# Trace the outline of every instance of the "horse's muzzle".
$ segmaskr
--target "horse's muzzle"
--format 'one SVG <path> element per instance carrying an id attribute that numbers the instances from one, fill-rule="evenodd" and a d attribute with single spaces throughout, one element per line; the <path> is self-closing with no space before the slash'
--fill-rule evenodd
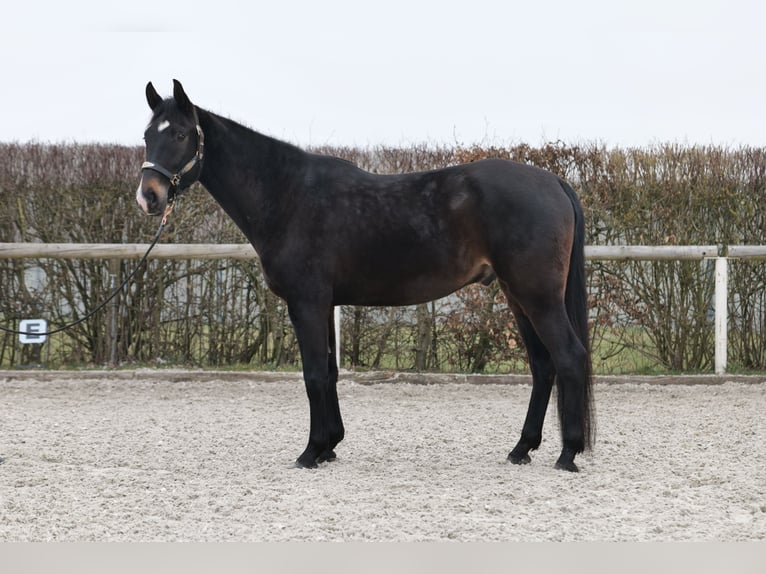
<path id="1" fill-rule="evenodd" d="M 145 173 L 143 173 L 136 194 L 136 202 L 143 212 L 147 215 L 155 216 L 163 213 L 168 200 L 168 196 L 169 186 L 158 177 L 154 177 Z"/>

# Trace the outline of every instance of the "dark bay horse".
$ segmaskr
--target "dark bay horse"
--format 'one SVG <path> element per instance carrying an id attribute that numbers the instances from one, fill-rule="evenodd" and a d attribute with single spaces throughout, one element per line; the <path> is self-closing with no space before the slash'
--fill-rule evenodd
<path id="1" fill-rule="evenodd" d="M 427 172 L 396 175 L 373 175 L 342 159 L 308 153 L 193 105 L 179 82 L 174 80 L 174 97 L 162 100 L 150 82 L 145 93 L 153 116 L 145 132 L 146 156 L 136 200 L 145 213 L 159 216 L 176 196 L 198 180 L 230 216 L 258 253 L 269 289 L 285 300 L 300 348 L 304 378 L 310 406 L 310 429 L 307 447 L 295 463 L 301 468 L 336 459 L 334 448 L 345 436 L 338 400 L 333 309 L 336 305 L 394 306 L 415 304 L 443 297 L 468 284 L 497 279 L 508 300 L 526 346 L 533 377 L 531 400 L 519 442 L 507 457 L 513 464 L 530 463 L 529 451 L 540 446 L 544 419 L 555 379 L 563 447 L 556 467 L 576 472 L 575 455 L 591 445 L 591 376 L 584 265 L 584 222 L 582 208 L 570 185 L 550 172 L 505 160 L 487 160 Z"/>

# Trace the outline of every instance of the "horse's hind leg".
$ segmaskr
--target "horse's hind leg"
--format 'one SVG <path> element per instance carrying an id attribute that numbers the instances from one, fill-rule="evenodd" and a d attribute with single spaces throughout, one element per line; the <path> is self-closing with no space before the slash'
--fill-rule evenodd
<path id="1" fill-rule="evenodd" d="M 561 429 L 563 446 L 561 454 L 556 464 L 557 468 L 573 471 L 578 470 L 574 462 L 575 455 L 585 449 L 585 403 L 588 368 L 587 352 L 579 340 L 572 326 L 559 290 L 553 285 L 547 285 L 536 290 L 512 291 L 507 283 L 500 281 L 517 319 L 522 336 L 527 347 L 533 378 L 533 388 L 526 419 L 519 442 L 509 455 L 509 461 L 520 464 L 529 462 L 529 451 L 539 446 L 542 434 L 542 427 L 549 401 L 553 381 L 557 382 L 558 412 Z"/>
<path id="2" fill-rule="evenodd" d="M 576 472 L 578 469 L 574 462 L 575 455 L 584 450 L 586 439 L 586 406 L 588 367 L 587 351 L 574 332 L 563 304 L 552 301 L 550 303 L 534 306 L 527 310 L 527 314 L 540 340 L 548 350 L 555 368 L 558 397 L 558 411 L 561 427 L 563 447 L 561 454 L 556 464 L 557 468 Z"/>
<path id="3" fill-rule="evenodd" d="M 541 443 L 543 425 L 548 406 L 555 374 L 555 369 L 550 354 L 536 333 L 530 321 L 517 304 L 513 303 L 509 296 L 509 303 L 512 309 L 526 349 L 533 378 L 533 386 L 527 413 L 520 439 L 508 456 L 508 460 L 515 464 L 526 464 L 530 462 L 529 451 L 537 449 Z"/>

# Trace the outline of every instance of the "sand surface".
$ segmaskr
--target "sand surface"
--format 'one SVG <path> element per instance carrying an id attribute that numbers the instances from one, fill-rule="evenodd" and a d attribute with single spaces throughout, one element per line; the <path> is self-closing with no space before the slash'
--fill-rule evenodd
<path id="1" fill-rule="evenodd" d="M 308 437 L 308 406 L 302 383 L 296 376 L 249 373 L 223 376 L 176 373 L 61 375 L 3 373 L 0 378 L 0 541 L 431 541 L 717 540 L 726 541 L 766 540 L 766 383 L 737 382 L 709 385 L 665 385 L 625 382 L 595 385 L 598 435 L 595 451 L 578 456 L 579 475 L 553 469 L 561 445 L 554 411 L 549 411 L 544 442 L 529 466 L 512 466 L 505 461 L 522 425 L 530 392 L 528 384 L 502 384 L 370 382 L 371 377 L 348 375 L 338 384 L 347 437 L 337 450 L 338 460 L 311 471 L 291 468 Z"/>

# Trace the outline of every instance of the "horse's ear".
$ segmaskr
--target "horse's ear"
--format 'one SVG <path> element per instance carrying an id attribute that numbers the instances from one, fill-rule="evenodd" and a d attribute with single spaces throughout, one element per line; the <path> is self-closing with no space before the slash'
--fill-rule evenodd
<path id="1" fill-rule="evenodd" d="M 153 110 L 162 102 L 162 99 L 157 92 L 151 82 L 149 82 L 146 87 L 146 96 L 149 107 Z"/>
<path id="2" fill-rule="evenodd" d="M 185 112 L 190 114 L 193 110 L 193 105 L 186 94 L 183 87 L 179 81 L 174 79 L 173 81 L 174 85 L 174 98 L 180 109 Z"/>

